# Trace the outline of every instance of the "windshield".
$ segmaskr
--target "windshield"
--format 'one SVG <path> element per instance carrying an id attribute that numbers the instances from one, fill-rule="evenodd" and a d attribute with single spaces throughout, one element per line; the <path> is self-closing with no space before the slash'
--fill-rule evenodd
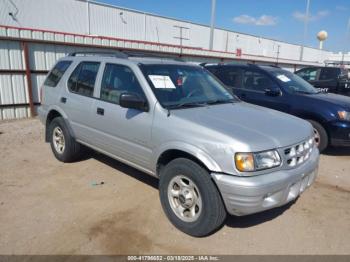
<path id="1" fill-rule="evenodd" d="M 319 93 L 319 91 L 306 81 L 297 75 L 285 70 L 274 70 L 270 72 L 284 88 L 291 92 L 301 93 L 310 94 L 314 94 Z"/>
<path id="2" fill-rule="evenodd" d="M 230 103 L 238 100 L 219 82 L 206 70 L 200 67 L 187 65 L 163 65 L 154 64 L 150 65 L 139 65 L 144 75 L 161 105 L 168 109 L 173 108 L 201 106 L 211 104 Z"/>

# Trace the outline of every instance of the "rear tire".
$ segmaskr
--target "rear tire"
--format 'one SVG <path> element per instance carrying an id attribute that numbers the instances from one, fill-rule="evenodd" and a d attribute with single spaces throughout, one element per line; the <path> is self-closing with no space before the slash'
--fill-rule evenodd
<path id="1" fill-rule="evenodd" d="M 317 145 L 320 152 L 324 151 L 328 146 L 328 142 L 329 140 L 328 135 L 326 131 L 323 127 L 322 125 L 317 122 L 312 120 L 308 120 L 314 128 L 315 140 L 316 145 Z"/>
<path id="2" fill-rule="evenodd" d="M 159 187 L 161 204 L 165 213 L 174 226 L 185 233 L 192 236 L 201 237 L 211 234 L 222 226 L 227 214 L 220 194 L 214 183 L 211 179 L 210 175 L 206 170 L 196 163 L 188 159 L 180 158 L 171 161 L 165 166 L 160 175 Z"/>
<path id="3" fill-rule="evenodd" d="M 75 141 L 75 139 L 71 136 L 63 118 L 61 117 L 55 117 L 51 122 L 49 126 L 49 136 L 51 148 L 55 156 L 59 161 L 66 162 L 72 162 L 76 160 L 80 157 L 81 153 L 81 145 Z"/>

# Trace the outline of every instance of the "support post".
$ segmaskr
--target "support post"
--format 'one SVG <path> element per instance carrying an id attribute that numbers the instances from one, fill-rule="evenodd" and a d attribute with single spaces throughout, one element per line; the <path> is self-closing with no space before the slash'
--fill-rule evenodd
<path id="1" fill-rule="evenodd" d="M 28 43 L 24 41 L 22 42 L 21 42 L 23 53 L 24 51 L 24 56 L 25 72 L 27 85 L 27 89 L 29 98 L 29 104 L 31 115 L 31 117 L 34 117 L 36 115 L 34 106 L 33 97 L 33 92 L 31 75 L 29 58 Z"/>
<path id="2" fill-rule="evenodd" d="M 212 0 L 211 5 L 211 17 L 210 34 L 210 38 L 209 49 L 212 50 L 213 50 L 214 31 L 215 20 L 216 4 L 216 0 Z"/>

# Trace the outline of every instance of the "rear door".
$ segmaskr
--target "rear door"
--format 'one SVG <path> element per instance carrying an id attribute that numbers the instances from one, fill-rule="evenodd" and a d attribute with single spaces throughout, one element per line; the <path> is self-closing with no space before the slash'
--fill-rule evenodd
<path id="1" fill-rule="evenodd" d="M 119 98 L 122 93 L 127 92 L 131 92 L 143 97 L 146 97 L 140 84 L 138 77 L 131 68 L 123 64 L 111 63 L 106 63 L 102 75 L 98 90 L 97 89 L 99 99 L 96 99 L 92 107 L 92 116 L 91 121 L 96 136 L 95 144 L 101 149 L 108 153 L 142 167 L 150 167 L 152 150 L 150 146 L 152 119 L 152 107 L 149 112 L 145 112 L 135 109 L 122 108 L 119 104 Z"/>
<path id="2" fill-rule="evenodd" d="M 340 74 L 338 84 L 338 93 L 346 95 L 350 95 L 350 73 L 348 69 L 344 68 L 340 68 Z"/>
<path id="3" fill-rule="evenodd" d="M 289 112 L 289 106 L 285 96 L 280 88 L 276 82 L 266 73 L 262 71 L 253 69 L 246 69 L 243 71 L 242 82 L 242 88 L 238 88 L 235 92 L 239 98 L 247 102 L 281 111 L 285 112 Z M 268 92 L 272 90 L 274 92 Z"/>
<path id="4" fill-rule="evenodd" d="M 97 76 L 100 66 L 100 62 L 88 61 L 83 61 L 78 64 L 70 75 L 67 82 L 66 81 L 67 87 L 61 94 L 59 100 L 60 105 L 68 117 L 68 120 L 72 128 L 77 139 L 89 143 L 94 139 L 94 133 L 91 124 L 91 113 L 94 100 L 93 95 Z"/>
<path id="5" fill-rule="evenodd" d="M 318 81 L 316 86 L 320 91 L 324 92 L 328 92 L 337 93 L 338 91 L 337 89 L 340 72 L 340 68 L 339 68 L 326 67 L 321 69 Z"/>

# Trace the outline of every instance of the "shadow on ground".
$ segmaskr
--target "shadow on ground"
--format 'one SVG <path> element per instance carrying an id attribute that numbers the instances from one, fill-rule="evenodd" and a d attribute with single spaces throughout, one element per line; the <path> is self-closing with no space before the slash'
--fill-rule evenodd
<path id="1" fill-rule="evenodd" d="M 232 227 L 235 228 L 246 228 L 250 227 L 270 221 L 281 215 L 291 207 L 296 201 L 297 200 L 295 200 L 283 206 L 272 209 L 262 212 L 250 215 L 244 216 L 228 216 L 226 222 L 226 226 Z"/>
<path id="2" fill-rule="evenodd" d="M 150 186 L 158 190 L 158 179 L 125 164 L 119 161 L 99 153 L 91 153 L 91 157 L 115 169 L 121 172 Z"/>
<path id="3" fill-rule="evenodd" d="M 322 154 L 332 156 L 350 156 L 350 147 L 330 147 L 326 149 Z"/>
<path id="4" fill-rule="evenodd" d="M 283 206 L 259 213 L 251 215 L 241 217 L 228 215 L 226 221 L 225 225 L 230 227 L 239 228 L 246 228 L 261 224 L 274 219 L 282 214 L 292 206 L 297 200 L 295 200 Z M 136 169 L 129 166 L 109 157 L 102 154 L 96 153 L 91 153 L 91 157 L 119 171 L 152 187 L 158 191 L 158 179 Z"/>

